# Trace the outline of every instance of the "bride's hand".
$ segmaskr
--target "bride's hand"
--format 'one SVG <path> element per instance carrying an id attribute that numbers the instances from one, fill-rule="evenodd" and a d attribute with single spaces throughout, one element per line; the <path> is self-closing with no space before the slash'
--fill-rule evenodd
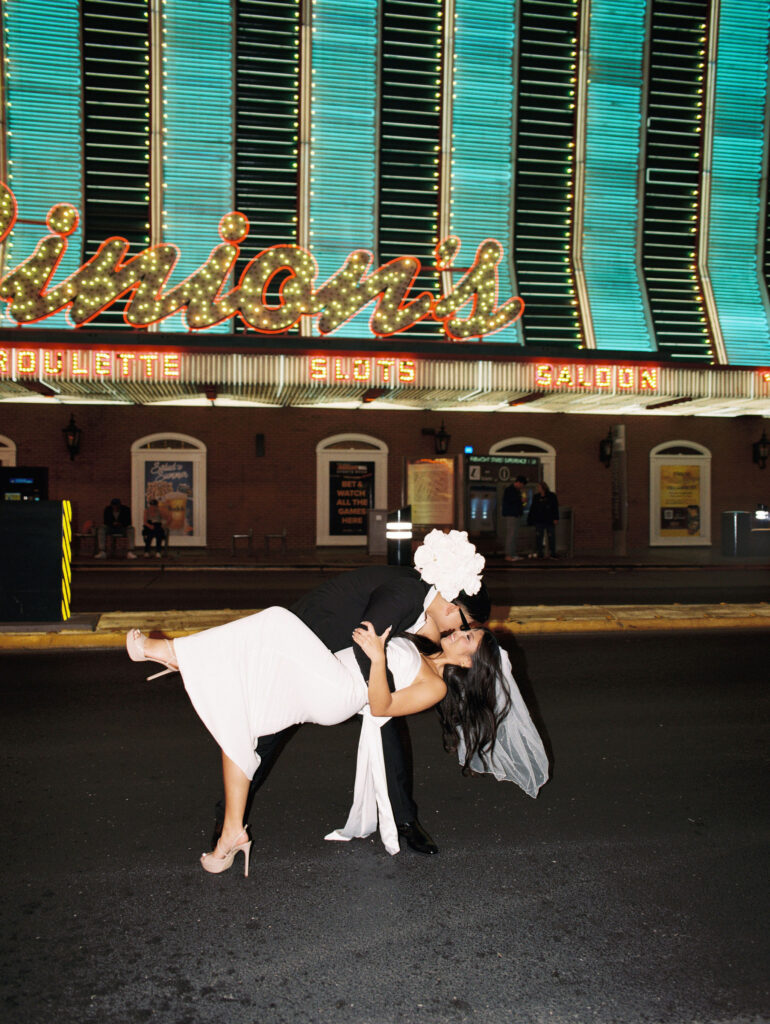
<path id="1" fill-rule="evenodd" d="M 352 636 L 354 642 L 358 645 L 371 661 L 385 658 L 385 644 L 392 627 L 387 627 L 381 635 L 377 634 L 371 622 L 365 621 L 354 630 Z"/>

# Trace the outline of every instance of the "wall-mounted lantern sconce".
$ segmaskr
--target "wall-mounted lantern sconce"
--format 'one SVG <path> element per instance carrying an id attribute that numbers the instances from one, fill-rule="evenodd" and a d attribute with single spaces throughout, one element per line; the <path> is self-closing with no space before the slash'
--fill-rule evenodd
<path id="1" fill-rule="evenodd" d="M 70 460 L 74 460 L 75 456 L 79 453 L 82 431 L 75 423 L 74 414 L 71 414 L 69 424 L 63 428 L 65 444 L 70 456 Z"/>
<path id="2" fill-rule="evenodd" d="M 434 440 L 434 448 L 436 456 L 446 454 L 451 439 L 451 435 L 447 433 L 443 419 L 441 425 L 437 431 L 435 428 L 422 428 L 422 435 L 433 436 Z"/>
<path id="3" fill-rule="evenodd" d="M 764 430 L 760 439 L 752 444 L 753 460 L 761 470 L 765 468 L 770 452 L 770 444 Z"/>
<path id="4" fill-rule="evenodd" d="M 599 460 L 603 463 L 605 467 L 609 467 L 611 463 L 613 451 L 613 443 L 611 431 L 608 431 L 608 436 L 599 442 Z"/>

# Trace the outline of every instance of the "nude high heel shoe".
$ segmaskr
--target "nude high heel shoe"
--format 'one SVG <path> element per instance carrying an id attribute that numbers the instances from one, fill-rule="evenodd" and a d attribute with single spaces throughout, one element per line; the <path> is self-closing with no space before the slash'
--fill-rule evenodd
<path id="1" fill-rule="evenodd" d="M 172 663 L 176 661 L 172 641 L 165 639 L 170 657 L 166 660 L 156 657 L 148 657 L 145 653 L 145 645 L 148 638 L 138 629 L 133 629 L 127 634 L 126 641 L 127 652 L 132 661 L 140 662 L 145 661 L 151 661 L 165 666 L 164 670 L 147 677 L 148 682 L 161 676 L 179 671 L 178 665 Z"/>
<path id="2" fill-rule="evenodd" d="M 221 873 L 227 870 L 232 866 L 235 856 L 239 851 L 244 853 L 244 877 L 248 877 L 249 858 L 252 842 L 248 837 L 245 827 L 238 837 L 245 836 L 245 841 L 237 842 L 221 857 L 216 856 L 214 852 L 204 853 L 199 860 L 204 870 L 210 873 Z"/>

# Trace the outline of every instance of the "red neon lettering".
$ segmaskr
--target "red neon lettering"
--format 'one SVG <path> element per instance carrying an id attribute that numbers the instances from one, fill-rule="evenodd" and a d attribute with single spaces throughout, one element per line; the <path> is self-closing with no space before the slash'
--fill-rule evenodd
<path id="1" fill-rule="evenodd" d="M 343 369 L 343 360 L 340 358 L 335 358 L 334 363 L 334 380 L 349 380 L 349 374 Z"/>
<path id="2" fill-rule="evenodd" d="M 62 351 L 51 352 L 46 350 L 44 353 L 44 373 L 48 375 L 61 374 L 63 367 L 63 355 Z M 51 356 L 55 356 L 56 361 L 54 366 L 51 365 Z"/>
<path id="3" fill-rule="evenodd" d="M 573 387 L 574 383 L 570 367 L 566 366 L 563 366 L 560 371 L 556 381 L 556 386 L 565 385 L 568 387 Z"/>
<path id="4" fill-rule="evenodd" d="M 135 357 L 134 353 L 126 352 L 115 352 L 115 358 L 120 365 L 120 375 L 127 378 L 130 374 L 130 361 L 136 358 Z"/>
<path id="5" fill-rule="evenodd" d="M 643 368 L 640 377 L 640 390 L 656 390 L 658 385 L 658 372 L 657 368 Z"/>
<path id="6" fill-rule="evenodd" d="M 382 371 L 382 379 L 384 383 L 390 383 L 392 378 L 392 372 L 395 365 L 395 359 L 379 358 L 376 362 Z"/>
<path id="7" fill-rule="evenodd" d="M 0 373 L 9 373 L 9 354 L 8 350 L 0 349 Z"/>
<path id="8" fill-rule="evenodd" d="M 157 353 L 137 353 L 135 358 L 137 358 L 145 363 L 145 373 L 148 378 L 153 376 L 154 365 L 158 358 Z"/>
<path id="9" fill-rule="evenodd" d="M 541 387 L 549 387 L 553 386 L 553 367 L 548 364 L 537 364 L 535 371 L 535 385 Z"/>
<path id="10" fill-rule="evenodd" d="M 358 358 L 354 358 L 353 363 L 353 379 L 357 381 L 369 381 L 371 378 L 371 365 L 369 359 Z"/>
<path id="11" fill-rule="evenodd" d="M 164 377 L 171 378 L 177 378 L 181 375 L 180 361 L 180 357 L 178 353 L 168 353 L 163 356 L 163 363 L 162 372 Z"/>
<path id="12" fill-rule="evenodd" d="M 619 367 L 617 373 L 617 379 L 618 387 L 624 389 L 634 388 L 634 369 L 631 367 Z"/>
<path id="13" fill-rule="evenodd" d="M 327 360 L 323 357 L 311 357 L 311 367 L 310 378 L 316 380 L 328 380 L 328 367 Z"/>
<path id="14" fill-rule="evenodd" d="M 81 366 L 80 361 L 80 357 L 81 353 L 77 351 L 72 351 L 70 355 L 70 372 L 72 376 L 88 376 L 89 371 L 87 366 L 85 367 Z"/>
<path id="15" fill-rule="evenodd" d="M 612 366 L 597 366 L 595 372 L 595 386 L 598 388 L 607 388 L 611 387 L 612 381 Z"/>
<path id="16" fill-rule="evenodd" d="M 591 382 L 590 378 L 587 374 L 587 368 L 585 364 L 578 364 L 576 368 L 577 375 L 577 379 L 576 383 L 580 386 L 590 386 Z"/>
<path id="17" fill-rule="evenodd" d="M 105 376 L 111 374 L 111 362 L 110 353 L 101 351 L 94 354 L 94 374 L 100 376 Z"/>
<path id="18" fill-rule="evenodd" d="M 399 379 L 401 383 L 409 383 L 414 382 L 416 375 L 416 365 L 414 360 L 399 360 Z"/>
<path id="19" fill-rule="evenodd" d="M 37 364 L 36 353 L 31 350 L 20 350 L 17 352 L 16 367 L 17 372 L 21 374 L 34 374 L 37 369 Z"/>

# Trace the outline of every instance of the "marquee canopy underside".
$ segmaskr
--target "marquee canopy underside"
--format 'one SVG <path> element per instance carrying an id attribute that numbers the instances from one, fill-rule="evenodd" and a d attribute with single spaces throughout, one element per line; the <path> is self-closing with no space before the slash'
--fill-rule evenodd
<path id="1" fill-rule="evenodd" d="M 182 353 L 149 355 L 146 349 L 117 361 L 114 352 L 80 350 L 72 362 L 72 350 L 19 349 L 23 359 L 8 348 L 4 374 L 0 362 L 0 402 L 42 402 L 153 405 L 192 405 L 356 408 L 599 414 L 624 415 L 770 416 L 770 371 L 592 361 L 580 362 L 564 358 L 536 360 L 454 360 L 395 355 L 306 354 Z"/>

